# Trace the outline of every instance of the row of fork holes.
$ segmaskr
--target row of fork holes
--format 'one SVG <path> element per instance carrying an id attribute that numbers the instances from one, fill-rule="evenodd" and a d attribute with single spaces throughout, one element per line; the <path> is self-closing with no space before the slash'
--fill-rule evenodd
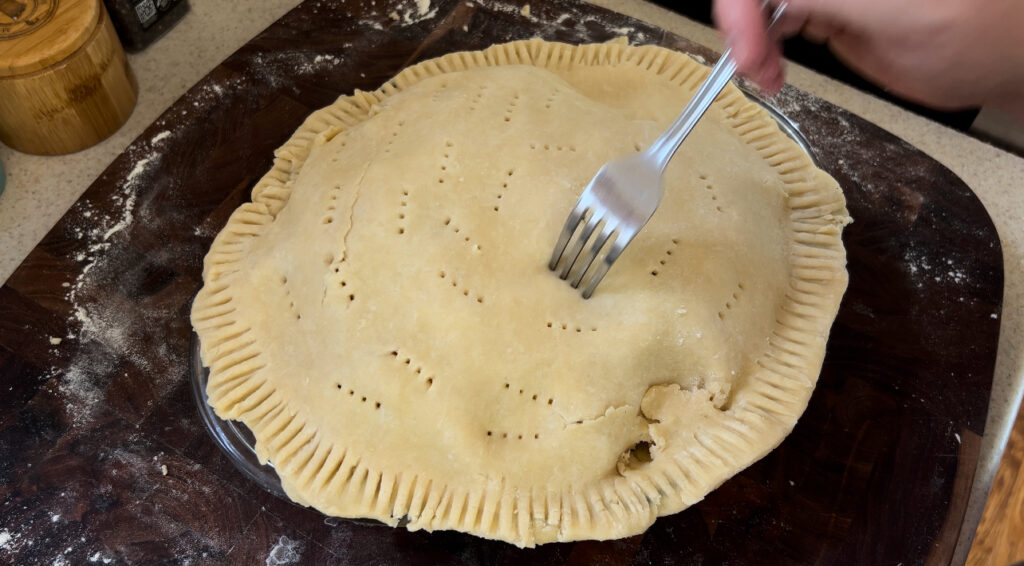
<path id="1" fill-rule="evenodd" d="M 398 214 L 399 226 L 396 232 L 402 236 L 405 232 L 405 224 L 406 214 L 405 210 L 408 205 L 409 190 L 402 190 L 402 198 L 400 201 L 400 210 Z M 454 142 L 450 140 L 446 140 L 445 145 L 446 148 L 450 148 L 454 147 Z M 444 160 L 450 159 L 450 150 L 446 149 L 443 155 Z M 443 175 L 447 170 L 447 164 L 443 163 L 440 167 Z M 438 177 L 438 184 L 444 184 L 445 180 L 444 177 Z"/>
<path id="2" fill-rule="evenodd" d="M 580 333 L 584 331 L 584 327 L 578 326 L 573 327 L 565 323 L 558 324 L 551 322 L 546 323 L 547 328 L 559 328 L 562 330 L 575 330 L 575 332 Z M 596 332 L 599 328 L 592 326 L 588 331 Z"/>
<path id="3" fill-rule="evenodd" d="M 737 282 L 736 289 L 731 295 L 732 300 L 725 302 L 725 311 L 718 311 L 718 318 L 724 320 L 727 311 L 731 310 L 736 302 L 738 302 L 745 290 L 745 285 L 741 282 Z"/>
<path id="4" fill-rule="evenodd" d="M 327 225 L 332 224 L 334 220 L 333 212 L 335 211 L 336 207 L 335 201 L 337 200 L 337 195 L 341 188 L 341 184 L 336 184 L 331 191 L 327 208 L 327 214 L 322 219 L 322 224 Z"/>
<path id="5" fill-rule="evenodd" d="M 675 238 L 671 239 L 672 247 L 666 250 L 665 253 L 666 256 L 673 256 L 673 249 L 678 246 L 679 240 Z M 662 258 L 659 262 L 659 266 L 665 266 L 667 263 L 667 258 Z M 660 271 L 656 268 L 651 271 L 651 276 L 658 276 Z"/>
<path id="6" fill-rule="evenodd" d="M 452 224 L 452 218 L 447 216 L 444 222 L 443 225 L 451 230 L 456 234 L 458 234 L 462 231 L 460 227 Z M 481 251 L 482 247 L 478 244 L 473 243 L 472 245 L 474 250 Z M 471 243 L 471 238 L 468 236 L 463 236 L 463 241 L 468 244 Z M 500 194 L 498 198 L 501 198 Z M 494 208 L 497 210 L 497 207 Z"/>
<path id="7" fill-rule="evenodd" d="M 511 115 L 517 105 L 520 98 L 520 94 L 514 94 L 506 110 L 506 114 L 504 118 L 505 123 L 511 121 Z M 469 109 L 474 111 L 482 99 L 484 90 L 486 90 L 487 86 L 481 86 L 480 91 L 471 99 Z M 556 97 L 559 93 L 556 89 L 545 101 L 545 109 L 551 109 Z"/>
<path id="8" fill-rule="evenodd" d="M 413 361 L 409 357 L 405 357 L 405 358 L 401 360 L 403 364 L 410 367 L 410 370 L 417 374 L 422 374 L 422 368 L 417 366 L 414 370 L 411 366 Z M 428 377 L 425 381 L 428 387 L 431 387 L 434 381 L 433 377 Z M 396 350 L 392 350 L 390 353 L 391 356 L 398 359 L 400 353 Z"/>
<path id="9" fill-rule="evenodd" d="M 351 397 L 355 398 L 356 396 L 354 389 L 348 389 L 347 393 Z M 366 396 L 360 396 L 359 401 L 365 404 L 368 400 Z M 374 403 L 374 409 L 381 409 L 381 403 L 378 401 Z M 335 385 L 338 390 L 344 390 L 343 385 L 339 383 Z"/>
<path id="10" fill-rule="evenodd" d="M 502 183 L 502 192 L 497 193 L 496 198 L 497 200 L 501 200 L 504 196 L 504 192 L 509 188 L 509 183 L 507 180 Z M 515 174 L 515 170 L 511 168 L 506 171 L 506 177 L 511 177 Z M 493 212 L 500 212 L 500 206 L 497 202 L 493 207 Z"/>
<path id="11" fill-rule="evenodd" d="M 538 401 L 542 399 L 540 399 L 538 394 L 532 394 L 530 398 L 534 401 Z M 510 383 L 504 383 L 504 390 L 512 391 Z M 518 395 L 525 396 L 526 394 L 524 389 L 518 389 Z M 547 398 L 547 405 L 553 405 L 553 398 Z"/>
<path id="12" fill-rule="evenodd" d="M 699 179 L 705 183 L 704 189 L 711 192 L 711 201 L 717 201 L 717 195 L 713 192 L 714 188 L 712 184 L 708 180 L 708 176 L 705 174 L 700 174 Z M 717 212 L 723 212 L 721 205 L 716 205 L 715 208 Z"/>
<path id="13" fill-rule="evenodd" d="M 577 150 L 575 145 L 566 145 L 568 146 L 559 145 L 530 143 L 530 149 L 533 150 L 542 149 L 548 151 L 554 150 L 555 151 L 565 151 L 576 152 Z"/>
<path id="14" fill-rule="evenodd" d="M 346 258 L 342 258 L 338 265 L 335 265 L 333 268 L 334 273 L 336 274 L 340 273 L 341 269 L 340 263 L 344 263 Z M 355 293 L 349 293 L 347 298 L 349 302 L 353 302 L 355 299 Z M 343 279 L 339 281 L 339 286 L 344 288 L 348 285 L 346 280 Z M 333 256 L 328 256 L 325 260 L 329 260 L 327 264 L 333 263 Z"/>
<path id="15" fill-rule="evenodd" d="M 438 274 L 440 279 L 448 279 L 449 277 L 446 271 L 442 270 Z M 458 289 L 459 287 L 458 282 L 452 277 L 450 281 L 452 287 Z M 470 292 L 468 288 L 463 288 L 462 291 L 463 296 L 470 297 Z M 475 296 L 476 302 L 481 304 L 485 301 L 483 296 Z"/>
<path id="16" fill-rule="evenodd" d="M 401 192 L 402 196 L 400 203 L 400 209 L 398 215 L 399 226 L 397 231 L 399 235 L 405 234 L 405 228 L 404 224 L 406 217 L 406 208 L 408 205 L 408 201 L 409 191 L 404 189 Z"/>
<path id="17" fill-rule="evenodd" d="M 486 436 L 490 437 L 495 436 L 499 436 L 498 432 L 490 430 L 486 430 Z M 538 394 L 532 394 L 529 398 L 533 401 L 542 401 Z M 510 433 L 506 432 L 501 432 L 500 437 L 504 439 L 510 438 Z M 510 383 L 504 383 L 503 388 L 511 392 L 512 390 Z M 524 439 L 524 434 L 516 434 L 513 438 L 520 440 Z M 526 396 L 526 393 L 524 389 L 519 389 L 517 393 L 521 396 Z M 547 398 L 547 405 L 552 405 L 554 401 L 553 398 Z M 539 432 L 532 435 L 535 440 L 540 438 Z"/>
<path id="18" fill-rule="evenodd" d="M 511 122 L 511 117 L 518 103 L 520 96 L 519 94 L 514 94 L 512 99 L 507 107 L 504 119 L 505 122 Z"/>
<path id="19" fill-rule="evenodd" d="M 294 315 L 296 320 L 301 320 L 301 315 L 298 311 L 295 306 L 294 300 L 292 300 L 290 295 L 290 291 L 287 286 L 288 281 L 287 276 L 281 276 L 281 284 L 284 290 L 285 296 L 289 301 L 289 310 L 291 310 Z"/>
<path id="20" fill-rule="evenodd" d="M 486 430 L 486 437 L 499 437 L 505 439 L 512 438 L 520 440 L 524 439 L 524 435 L 522 434 L 511 435 L 507 432 L 503 432 L 499 433 L 491 430 Z M 533 434 L 533 439 L 539 439 L 540 437 L 539 433 Z M 525 435 L 528 437 L 530 435 Z"/>

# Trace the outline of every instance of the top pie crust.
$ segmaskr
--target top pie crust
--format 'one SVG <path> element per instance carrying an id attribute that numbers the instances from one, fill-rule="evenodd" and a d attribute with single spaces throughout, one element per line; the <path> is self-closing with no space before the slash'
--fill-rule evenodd
<path id="1" fill-rule="evenodd" d="M 208 400 L 221 417 L 243 421 L 255 434 L 260 457 L 273 463 L 290 498 L 330 515 L 373 518 L 394 525 L 406 517 L 410 529 L 453 529 L 527 546 L 553 541 L 618 538 L 642 532 L 658 517 L 684 509 L 780 444 L 806 406 L 822 364 L 826 339 L 847 282 L 841 229 L 849 220 L 839 185 L 810 161 L 763 110 L 730 84 L 684 144 L 665 173 L 666 194 L 658 211 L 588 301 L 546 269 L 546 261 L 566 215 L 601 163 L 649 144 L 676 115 L 709 71 L 685 55 L 655 46 L 631 47 L 621 43 L 576 46 L 528 40 L 442 56 L 406 69 L 375 92 L 358 92 L 312 114 L 275 155 L 274 166 L 253 189 L 252 200 L 236 210 L 204 259 L 204 283 L 191 312 L 209 370 Z"/>

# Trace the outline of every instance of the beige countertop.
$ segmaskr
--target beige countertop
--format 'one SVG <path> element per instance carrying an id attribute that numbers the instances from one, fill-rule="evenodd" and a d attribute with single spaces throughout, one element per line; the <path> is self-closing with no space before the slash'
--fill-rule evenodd
<path id="1" fill-rule="evenodd" d="M 140 99 L 131 119 L 116 134 L 95 147 L 68 156 L 41 157 L 22 154 L 0 145 L 0 160 L 7 172 L 7 186 L 0 198 L 0 281 L 5 281 L 38 242 L 116 156 L 186 90 L 231 53 L 298 3 L 294 0 L 261 0 L 255 4 L 239 0 L 220 0 L 216 2 L 192 2 L 192 12 L 163 39 L 142 53 L 128 57 L 140 83 Z M 787 81 L 791 84 L 859 115 L 913 144 L 952 170 L 974 190 L 995 222 L 1003 244 L 1005 279 L 1003 315 L 993 394 L 978 474 L 967 519 L 970 525 L 977 523 L 1024 390 L 1024 285 L 1022 255 L 1024 248 L 1024 160 L 801 67 L 790 64 Z M 718 50 L 722 45 L 715 31 L 666 10 L 638 0 L 594 0 L 596 4 L 622 12 Z M 973 532 L 962 534 L 957 563 L 963 561 Z"/>

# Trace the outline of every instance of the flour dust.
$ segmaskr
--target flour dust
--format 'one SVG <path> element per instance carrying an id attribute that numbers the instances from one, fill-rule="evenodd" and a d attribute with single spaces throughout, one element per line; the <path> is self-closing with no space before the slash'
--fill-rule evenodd
<path id="1" fill-rule="evenodd" d="M 293 564 L 299 564 L 302 556 L 301 554 L 304 548 L 304 544 L 300 541 L 290 539 L 286 536 L 281 536 L 276 544 L 271 548 L 265 561 L 265 566 L 283 566 Z"/>
<path id="2" fill-rule="evenodd" d="M 125 357 L 146 371 L 154 369 L 153 358 L 168 360 L 170 355 L 166 348 L 141 342 L 140 313 L 144 324 L 155 324 L 168 313 L 142 312 L 116 293 L 109 292 L 124 274 L 126 260 L 123 242 L 134 223 L 149 220 L 139 207 L 139 197 L 143 189 L 150 183 L 161 162 L 172 132 L 165 129 L 127 152 L 133 166 L 108 202 L 100 206 L 86 199 L 79 201 L 73 210 L 80 222 L 71 228 L 71 236 L 81 242 L 81 251 L 73 258 L 80 266 L 78 276 L 66 285 L 66 298 L 72 309 L 65 336 L 48 339 L 52 349 L 71 347 L 77 352 L 70 361 L 50 370 L 52 375 L 58 375 L 57 387 L 63 399 L 72 426 L 79 426 L 91 420 L 104 401 L 106 387 L 115 376 L 119 358 Z"/>

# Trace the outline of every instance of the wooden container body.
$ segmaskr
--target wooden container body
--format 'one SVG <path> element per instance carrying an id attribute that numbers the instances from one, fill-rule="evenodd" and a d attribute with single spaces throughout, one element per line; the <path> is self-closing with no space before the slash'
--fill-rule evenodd
<path id="1" fill-rule="evenodd" d="M 70 153 L 92 146 L 115 132 L 129 118 L 137 99 L 137 84 L 112 24 L 103 8 L 96 27 L 81 46 L 65 59 L 39 71 L 20 75 L 0 77 L 0 141 L 15 149 L 26 153 L 52 155 Z"/>

